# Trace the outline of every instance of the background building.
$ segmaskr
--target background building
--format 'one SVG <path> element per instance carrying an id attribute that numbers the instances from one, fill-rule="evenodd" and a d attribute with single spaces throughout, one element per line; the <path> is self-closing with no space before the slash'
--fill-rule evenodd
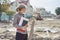
<path id="1" fill-rule="evenodd" d="M 44 8 L 36 8 L 36 10 L 39 14 L 40 12 L 41 17 L 46 18 L 52 18 L 56 16 L 53 14 L 49 11 L 49 12 Z"/>

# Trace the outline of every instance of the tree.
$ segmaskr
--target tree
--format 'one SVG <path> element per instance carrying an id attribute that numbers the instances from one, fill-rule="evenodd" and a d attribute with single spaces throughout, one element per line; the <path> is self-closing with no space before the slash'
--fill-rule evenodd
<path id="1" fill-rule="evenodd" d="M 2 4 L 0 2 L 0 14 L 2 11 Z"/>
<path id="2" fill-rule="evenodd" d="M 11 4 L 2 4 L 3 11 L 7 11 L 9 9 L 10 5 Z"/>
<path id="3" fill-rule="evenodd" d="M 1 6 L 3 12 L 7 11 L 8 10 L 9 10 L 10 5 L 9 0 L 4 0 L 2 4 L 1 3 L 2 8 Z"/>
<path id="4" fill-rule="evenodd" d="M 57 7 L 55 11 L 57 15 L 60 15 L 60 7 Z"/>

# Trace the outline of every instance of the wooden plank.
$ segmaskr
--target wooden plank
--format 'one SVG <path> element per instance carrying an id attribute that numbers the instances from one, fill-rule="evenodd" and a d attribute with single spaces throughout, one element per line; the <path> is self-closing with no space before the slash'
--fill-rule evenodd
<path id="1" fill-rule="evenodd" d="M 32 21 L 33 19 L 32 23 L 30 32 L 28 40 L 32 40 L 33 36 L 34 28 L 35 21 L 33 17 Z"/>

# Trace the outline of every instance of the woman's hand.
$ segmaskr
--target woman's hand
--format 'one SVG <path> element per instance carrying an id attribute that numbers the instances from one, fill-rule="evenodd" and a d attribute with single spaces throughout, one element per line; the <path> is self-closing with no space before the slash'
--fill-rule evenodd
<path id="1" fill-rule="evenodd" d="M 25 32 L 27 30 L 28 24 L 27 24 L 21 28 L 17 27 L 18 30 Z"/>
<path id="2" fill-rule="evenodd" d="M 28 24 L 27 24 L 21 29 L 26 30 L 27 30 Z"/>

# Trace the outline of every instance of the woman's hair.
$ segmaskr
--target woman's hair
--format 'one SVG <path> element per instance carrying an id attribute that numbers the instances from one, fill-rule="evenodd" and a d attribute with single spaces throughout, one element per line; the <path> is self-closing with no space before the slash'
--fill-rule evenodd
<path id="1" fill-rule="evenodd" d="M 24 5 L 20 5 L 16 10 L 17 11 L 21 11 L 21 9 L 26 8 Z"/>
<path id="2" fill-rule="evenodd" d="M 19 10 L 19 8 L 16 8 L 17 13 Z"/>

